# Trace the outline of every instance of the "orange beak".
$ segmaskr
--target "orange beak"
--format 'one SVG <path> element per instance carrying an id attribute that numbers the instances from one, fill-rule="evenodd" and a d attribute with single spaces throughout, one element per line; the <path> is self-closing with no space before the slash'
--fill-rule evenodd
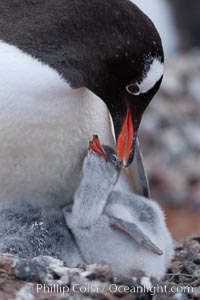
<path id="1" fill-rule="evenodd" d="M 100 141 L 97 135 L 95 134 L 94 134 L 90 142 L 89 141 L 89 146 L 88 150 L 90 150 L 100 155 L 106 159 L 107 157 L 107 156 L 102 146 L 101 145 Z"/>
<path id="2" fill-rule="evenodd" d="M 134 156 L 133 150 L 133 146 L 135 133 L 134 131 L 133 122 L 131 114 L 130 108 L 131 107 L 127 106 L 127 112 L 126 117 L 124 122 L 120 133 L 117 140 L 117 154 L 119 158 L 123 161 L 124 161 L 124 164 L 126 167 L 129 166 L 130 156 L 131 158 L 133 154 Z"/>

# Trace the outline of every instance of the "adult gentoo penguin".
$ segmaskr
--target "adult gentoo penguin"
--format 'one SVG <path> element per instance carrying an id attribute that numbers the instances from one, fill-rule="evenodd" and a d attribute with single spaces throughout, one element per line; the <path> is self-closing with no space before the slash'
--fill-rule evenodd
<path id="1" fill-rule="evenodd" d="M 121 160 L 116 155 L 112 148 L 106 146 L 102 146 L 97 136 L 94 135 L 89 147 L 89 151 L 84 160 L 83 167 L 83 176 L 74 197 L 74 201 L 71 210 L 71 205 L 64 210 L 66 221 L 74 236 L 79 249 L 85 262 L 90 264 L 105 261 L 112 266 L 112 270 L 116 273 L 128 273 L 135 269 L 144 271 L 147 275 L 160 278 L 164 275 L 173 255 L 173 242 L 165 223 L 163 213 L 157 204 L 151 200 L 137 195 L 133 193 L 126 193 L 113 190 L 123 165 Z"/>
<path id="2" fill-rule="evenodd" d="M 81 163 L 85 153 L 85 144 L 92 132 L 98 132 L 103 143 L 114 145 L 108 110 L 112 118 L 116 138 L 117 150 L 119 157 L 126 157 L 127 167 L 132 162 L 137 133 L 143 112 L 160 86 L 163 74 L 163 50 L 159 34 L 150 20 L 133 4 L 127 0 L 94 0 L 90 1 L 84 0 L 17 0 L 13 1 L 1 0 L 0 17 L 0 137 L 1 144 L 0 157 L 0 201 L 29 201 L 41 204 L 53 204 L 63 205 L 69 202 L 80 180 Z"/>

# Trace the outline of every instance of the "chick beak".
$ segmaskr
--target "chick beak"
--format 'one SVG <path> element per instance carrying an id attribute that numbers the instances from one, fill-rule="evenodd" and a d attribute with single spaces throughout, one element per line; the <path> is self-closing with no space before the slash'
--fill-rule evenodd
<path id="1" fill-rule="evenodd" d="M 92 151 L 98 154 L 104 158 L 105 160 L 107 157 L 107 156 L 102 146 L 98 137 L 98 135 L 94 134 L 92 138 L 89 143 L 89 147 L 88 150 L 91 151 Z"/>

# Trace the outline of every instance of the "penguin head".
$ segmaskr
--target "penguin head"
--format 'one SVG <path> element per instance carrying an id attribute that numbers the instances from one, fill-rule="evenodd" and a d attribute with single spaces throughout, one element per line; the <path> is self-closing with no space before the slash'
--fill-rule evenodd
<path id="1" fill-rule="evenodd" d="M 85 22 L 84 29 L 85 27 L 84 35 L 81 39 L 81 45 L 86 45 L 79 52 L 78 64 L 79 70 L 78 75 L 74 76 L 74 82 L 73 87 L 86 87 L 103 100 L 107 107 L 111 115 L 113 122 L 117 145 L 117 154 L 121 159 L 126 161 L 126 168 L 132 163 L 134 156 L 135 142 L 143 114 L 145 110 L 158 90 L 162 81 L 163 75 L 164 54 L 161 40 L 158 32 L 149 18 L 135 5 L 128 0 L 121 0 L 115 1 L 109 0 L 105 3 L 101 1 L 96 0 L 91 2 L 84 8 L 88 10 L 88 18 Z"/>
<path id="2" fill-rule="evenodd" d="M 96 134 L 94 134 L 89 144 L 88 152 L 85 158 L 83 166 L 83 174 L 89 178 L 89 180 L 93 180 L 95 182 L 101 182 L 103 186 L 103 184 L 104 180 L 107 184 L 115 184 L 117 181 L 120 174 L 121 170 L 123 167 L 123 163 L 121 159 L 117 156 L 114 150 L 110 147 L 106 145 L 102 146 L 98 137 Z"/>

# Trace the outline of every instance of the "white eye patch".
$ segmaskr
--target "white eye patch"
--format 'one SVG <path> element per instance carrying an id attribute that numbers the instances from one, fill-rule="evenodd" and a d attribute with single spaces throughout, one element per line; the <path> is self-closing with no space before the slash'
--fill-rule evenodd
<path id="1" fill-rule="evenodd" d="M 146 93 L 154 87 L 156 83 L 160 80 L 163 75 L 164 71 L 164 64 L 160 62 L 156 57 L 152 62 L 148 71 L 143 79 L 140 83 L 135 83 L 129 84 L 126 88 L 127 91 L 131 94 L 135 95 L 139 95 L 145 93 Z"/>

